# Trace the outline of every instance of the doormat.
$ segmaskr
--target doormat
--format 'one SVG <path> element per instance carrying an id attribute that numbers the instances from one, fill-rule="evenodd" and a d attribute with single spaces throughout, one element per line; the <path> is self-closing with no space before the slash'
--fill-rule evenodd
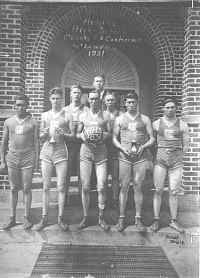
<path id="1" fill-rule="evenodd" d="M 178 278 L 178 275 L 170 263 L 163 250 L 159 247 L 131 246 L 94 246 L 78 245 L 44 244 L 42 248 L 32 272 L 30 278 L 62 278 L 66 277 L 75 278 L 144 278 L 146 277 L 151 278 Z"/>

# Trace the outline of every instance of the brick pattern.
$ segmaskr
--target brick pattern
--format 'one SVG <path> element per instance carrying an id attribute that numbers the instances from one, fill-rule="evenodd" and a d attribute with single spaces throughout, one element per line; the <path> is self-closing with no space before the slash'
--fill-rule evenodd
<path id="1" fill-rule="evenodd" d="M 48 60 L 48 51 L 60 30 L 65 30 L 69 26 L 71 22 L 88 13 L 97 10 L 109 16 L 115 14 L 118 18 L 122 17 L 125 20 L 132 26 L 134 25 L 143 35 L 146 41 L 152 49 L 157 65 L 157 77 L 153 102 L 153 118 L 155 119 L 161 116 L 161 104 L 163 96 L 176 96 L 179 103 L 178 114 L 181 115 L 181 99 L 183 90 L 183 99 L 182 103 L 183 113 L 184 117 L 191 113 L 198 116 L 199 106 L 199 98 L 198 94 L 200 82 L 199 71 L 199 60 L 198 56 L 200 52 L 199 25 L 199 9 L 188 9 L 186 15 L 185 31 L 183 19 L 177 12 L 176 6 L 172 5 L 141 5 L 137 4 L 108 6 L 102 10 L 98 5 L 78 5 L 41 3 L 33 4 L 23 4 L 1 4 L 3 15 L 0 20 L 2 29 L 1 36 L 1 43 L 2 51 L 10 55 L 1 59 L 1 64 L 4 68 L 0 72 L 0 107 L 7 108 L 11 108 L 15 94 L 25 90 L 30 99 L 30 111 L 39 121 L 41 113 L 47 108 L 47 94 L 45 81 L 46 79 Z M 190 189 L 196 186 L 198 181 L 197 171 L 198 167 L 197 160 L 199 144 L 197 136 L 200 128 L 197 123 L 189 123 L 190 131 L 191 149 L 194 155 L 189 152 L 185 158 L 184 179 L 184 185 L 188 186 Z M 2 120 L 0 120 L 0 136 L 1 138 Z M 180 12 L 184 11 L 180 5 Z M 196 63 L 191 64 L 191 60 Z M 196 173 L 192 176 L 190 173 Z"/>
<path id="2" fill-rule="evenodd" d="M 186 10 L 185 27 L 185 33 L 184 56 L 184 62 L 183 85 L 182 106 L 183 110 L 182 112 L 188 123 L 190 128 L 190 145 L 188 153 L 184 156 L 184 175 L 183 182 L 185 186 L 189 189 L 200 190 L 200 136 L 199 138 L 200 130 L 200 60 L 199 56 L 200 52 L 200 8 L 189 8 Z"/>

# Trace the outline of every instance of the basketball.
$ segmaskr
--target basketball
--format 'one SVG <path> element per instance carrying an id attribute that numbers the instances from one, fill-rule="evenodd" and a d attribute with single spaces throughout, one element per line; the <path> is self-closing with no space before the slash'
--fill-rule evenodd
<path id="1" fill-rule="evenodd" d="M 84 134 L 88 142 L 95 143 L 96 143 L 102 140 L 102 138 L 103 132 L 101 128 L 96 126 L 92 126 L 90 127 L 86 127 L 88 128 L 84 129 Z"/>

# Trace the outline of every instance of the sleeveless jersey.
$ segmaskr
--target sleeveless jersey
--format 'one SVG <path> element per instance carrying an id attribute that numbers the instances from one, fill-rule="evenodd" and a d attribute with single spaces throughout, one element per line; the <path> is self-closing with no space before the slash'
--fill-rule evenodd
<path id="1" fill-rule="evenodd" d="M 9 134 L 9 140 L 8 144 L 9 150 L 29 150 L 34 149 L 35 145 L 34 138 L 35 128 L 37 128 L 37 122 L 30 116 L 32 115 L 28 115 L 25 119 L 20 119 L 16 116 L 11 117 L 6 120 L 4 124 L 4 129 L 7 129 Z"/>
<path id="2" fill-rule="evenodd" d="M 168 148 L 181 149 L 182 147 L 182 132 L 180 126 L 180 122 L 179 118 L 175 123 L 169 126 L 166 124 L 165 123 L 163 119 L 161 118 L 159 123 L 159 127 L 157 133 L 157 137 L 158 147 L 161 148 Z"/>
<path id="3" fill-rule="evenodd" d="M 94 129 L 100 128 L 102 131 L 106 131 L 107 129 L 107 120 L 105 119 L 102 111 L 99 111 L 97 114 L 93 115 L 89 109 L 87 112 L 82 114 L 80 118 L 80 120 L 83 124 L 84 126 L 84 130 L 87 134 L 87 129 L 95 128 Z"/>
<path id="4" fill-rule="evenodd" d="M 146 126 L 142 119 L 140 114 L 138 114 L 133 120 L 127 113 L 127 112 L 118 117 L 118 122 L 120 126 L 120 137 L 121 145 L 126 148 L 129 149 L 131 149 L 132 145 L 133 142 L 139 145 L 142 144 L 144 144 L 147 140 L 147 135 Z"/>
<path id="5" fill-rule="evenodd" d="M 53 113 L 52 110 L 49 110 L 49 111 L 42 113 L 42 121 L 41 132 L 43 128 L 49 128 L 49 136 L 51 137 L 50 141 L 49 141 L 50 143 L 52 138 L 56 143 L 64 143 L 64 136 L 57 134 L 56 135 L 55 129 L 58 128 L 62 128 L 64 132 L 67 132 L 69 128 L 69 124 L 68 123 L 65 119 L 65 114 L 63 110 L 57 113 Z"/>

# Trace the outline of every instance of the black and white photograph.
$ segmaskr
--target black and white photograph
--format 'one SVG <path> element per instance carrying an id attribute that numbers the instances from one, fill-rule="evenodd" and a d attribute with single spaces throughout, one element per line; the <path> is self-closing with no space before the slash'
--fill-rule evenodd
<path id="1" fill-rule="evenodd" d="M 0 278 L 200 278 L 200 73 L 200 0 L 96 0 L 14 0 L 0 0 Z"/>

